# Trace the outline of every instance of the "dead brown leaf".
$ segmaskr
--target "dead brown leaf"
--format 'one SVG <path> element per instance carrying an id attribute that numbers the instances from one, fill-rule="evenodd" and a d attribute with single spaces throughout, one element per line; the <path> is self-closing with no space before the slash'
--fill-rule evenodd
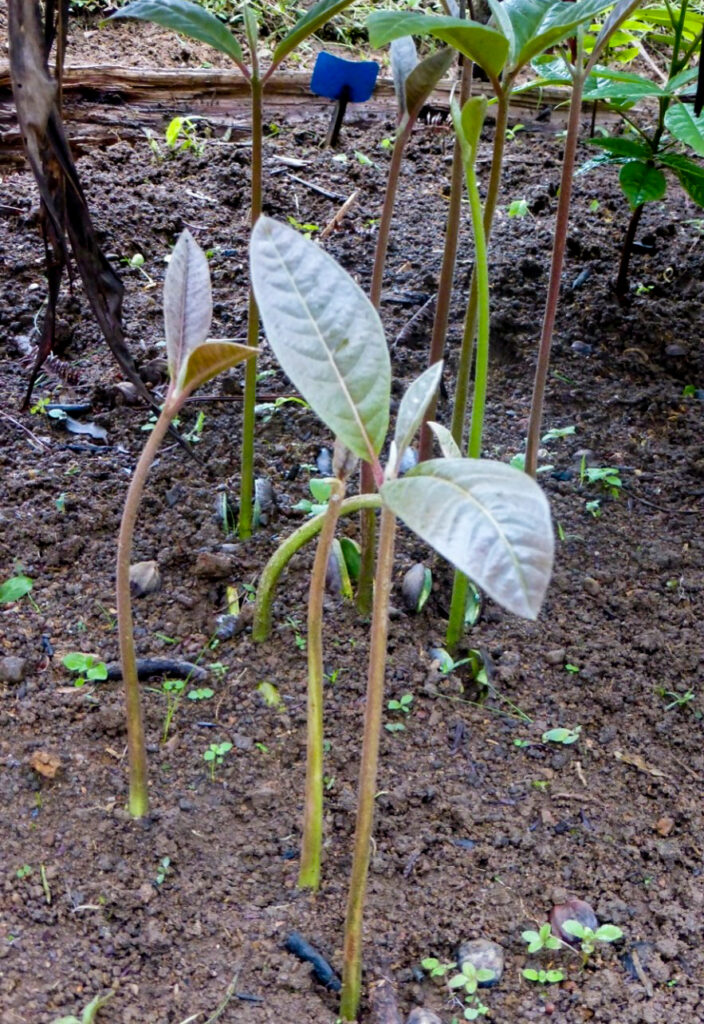
<path id="1" fill-rule="evenodd" d="M 30 765 L 32 769 L 42 776 L 49 779 L 53 779 L 62 767 L 61 759 L 57 755 L 45 750 L 37 750 L 32 755 L 30 759 Z"/>

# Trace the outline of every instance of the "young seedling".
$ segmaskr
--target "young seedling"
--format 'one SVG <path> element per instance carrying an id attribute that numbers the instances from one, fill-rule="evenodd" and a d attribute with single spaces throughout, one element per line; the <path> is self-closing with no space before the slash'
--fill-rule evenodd
<path id="1" fill-rule="evenodd" d="M 204 760 L 209 763 L 210 767 L 211 781 L 215 782 L 215 771 L 216 765 L 221 766 L 226 756 L 234 745 L 230 741 L 225 741 L 220 743 L 212 743 L 204 753 L 203 756 Z"/>
<path id="2" fill-rule="evenodd" d="M 356 1019 L 361 993 L 362 918 L 372 835 L 381 729 L 396 516 L 464 573 L 468 571 L 481 587 L 510 610 L 530 618 L 536 618 L 550 577 L 554 545 L 547 501 L 535 482 L 505 465 L 485 460 L 443 458 L 420 464 L 399 478 L 400 459 L 414 436 L 440 379 L 441 363 L 432 367 L 411 384 L 401 401 L 386 467 L 378 460 L 388 429 L 391 377 L 388 349 L 376 310 L 352 279 L 321 249 L 286 226 L 261 216 L 251 236 L 251 274 L 269 344 L 290 380 L 351 454 L 368 462 L 381 502 L 381 510 L 354 853 L 346 917 L 341 1015 L 348 1022 Z"/>
<path id="3" fill-rule="evenodd" d="M 583 456 L 580 468 L 580 482 L 590 484 L 599 484 L 613 497 L 617 498 L 620 494 L 623 485 L 619 474 L 619 470 L 613 467 L 587 467 L 585 461 L 586 457 Z"/>
<path id="4" fill-rule="evenodd" d="M 521 973 L 526 980 L 542 985 L 556 984 L 564 980 L 565 975 L 562 970 L 556 969 L 547 970 L 528 968 L 524 968 Z"/>
<path id="5" fill-rule="evenodd" d="M 575 920 L 567 920 L 561 925 L 562 931 L 580 940 L 580 946 L 583 958 L 583 964 L 587 963 L 589 958 L 595 951 L 598 943 L 611 943 L 619 941 L 623 936 L 622 930 L 613 924 L 603 924 L 596 929 L 592 929 Z"/>
<path id="6" fill-rule="evenodd" d="M 665 711 L 669 711 L 676 707 L 679 708 L 685 708 L 696 699 L 696 693 L 691 690 L 687 690 L 684 694 L 679 694 L 673 691 L 665 691 L 663 696 L 674 698 L 671 702 L 666 705 Z"/>
<path id="7" fill-rule="evenodd" d="M 484 968 L 477 968 L 471 963 L 467 961 L 462 966 L 461 971 L 448 980 L 449 987 L 454 990 L 461 990 L 465 993 L 470 996 L 475 994 L 481 982 L 492 981 L 495 977 L 495 972 L 490 969 Z"/>
<path id="8" fill-rule="evenodd" d="M 165 856 L 160 859 L 155 878 L 155 885 L 158 887 L 163 884 L 171 868 L 171 859 L 167 856 Z"/>
<path id="9" fill-rule="evenodd" d="M 86 682 L 101 681 L 108 678 L 107 668 L 104 662 L 92 655 L 79 652 L 72 652 L 62 657 L 62 664 L 72 672 L 79 674 L 73 683 L 77 687 L 83 686 Z"/>
<path id="10" fill-rule="evenodd" d="M 207 340 L 212 318 L 212 304 L 210 278 L 207 258 L 186 229 L 180 236 L 172 253 L 164 283 L 164 320 L 170 381 L 160 416 L 147 440 L 131 480 L 125 501 L 118 543 L 116 589 L 121 661 L 126 701 L 130 783 L 129 808 L 133 817 L 143 817 L 148 811 L 147 771 L 145 745 L 137 671 L 129 577 L 133 537 L 140 501 L 150 466 L 172 421 L 195 389 L 221 372 L 255 356 L 254 348 L 226 341 Z"/>
<path id="11" fill-rule="evenodd" d="M 544 949 L 549 950 L 554 950 L 562 948 L 563 944 L 557 937 L 552 934 L 552 929 L 550 923 L 546 922 L 540 926 L 539 931 L 531 930 L 522 931 L 522 938 L 528 945 L 528 953 L 533 953 L 538 952 Z"/>
<path id="12" fill-rule="evenodd" d="M 414 698 L 412 693 L 404 693 L 399 700 L 392 699 L 387 702 L 387 710 L 394 712 L 399 712 L 406 715 L 410 714 L 411 710 L 411 706 Z"/>
<path id="13" fill-rule="evenodd" d="M 186 0 L 136 0 L 112 14 L 113 18 L 131 17 L 155 23 L 203 42 L 229 57 L 240 71 L 250 88 L 252 133 L 250 203 L 250 223 L 253 228 L 262 210 L 263 124 L 263 95 L 267 84 L 285 59 L 294 53 L 297 47 L 333 17 L 351 4 L 354 0 L 319 0 L 294 22 L 274 48 L 269 66 L 265 71 L 261 68 L 258 15 L 263 12 L 244 1 L 241 6 L 242 22 L 250 59 L 248 68 L 240 43 L 221 20 L 203 6 Z M 256 363 L 253 357 L 246 366 L 242 429 L 239 534 L 242 539 L 248 538 L 253 531 L 255 405 L 256 401 Z M 247 343 L 254 355 L 259 335 L 259 317 L 253 293 L 250 288 L 247 333 Z"/>

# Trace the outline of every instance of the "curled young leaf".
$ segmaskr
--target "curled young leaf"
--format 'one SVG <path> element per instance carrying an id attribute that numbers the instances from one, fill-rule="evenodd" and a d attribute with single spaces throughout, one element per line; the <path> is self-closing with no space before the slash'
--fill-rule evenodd
<path id="1" fill-rule="evenodd" d="M 431 366 L 412 382 L 406 390 L 402 398 L 398 412 L 394 437 L 399 458 L 401 458 L 406 449 L 411 442 L 439 385 L 444 364 L 440 361 Z"/>
<path id="2" fill-rule="evenodd" d="M 205 341 L 209 332 L 212 316 L 212 301 L 209 269 L 206 257 L 189 232 L 185 229 L 180 236 L 172 253 L 164 283 L 164 322 L 169 373 L 173 383 L 179 382 L 190 353 Z"/>

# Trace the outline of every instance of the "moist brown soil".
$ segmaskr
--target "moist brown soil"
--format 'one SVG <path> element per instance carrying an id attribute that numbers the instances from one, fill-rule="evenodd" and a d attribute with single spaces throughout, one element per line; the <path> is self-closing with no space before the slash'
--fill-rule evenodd
<path id="1" fill-rule="evenodd" d="M 0 581 L 20 568 L 34 580 L 33 596 L 0 610 L 0 658 L 24 659 L 21 682 L 1 682 L 0 1023 L 47 1024 L 113 989 L 100 1022 L 202 1022 L 218 1008 L 234 978 L 234 994 L 218 1019 L 246 1024 L 285 1020 L 334 1024 L 338 1002 L 282 944 L 297 929 L 340 970 L 369 631 L 351 607 L 330 596 L 326 609 L 326 799 L 323 885 L 316 896 L 296 890 L 305 754 L 305 601 L 312 551 L 297 555 L 278 590 L 272 639 L 257 647 L 248 634 L 212 642 L 231 585 L 244 601 L 266 558 L 304 517 L 292 508 L 306 493 L 312 465 L 331 439 L 312 413 L 291 402 L 257 421 L 257 475 L 272 482 L 276 503 L 251 543 L 226 535 L 216 509 L 223 493 L 238 501 L 241 372 L 211 383 L 181 418 L 185 432 L 205 413 L 195 462 L 168 442 L 151 473 L 137 531 L 134 560 L 156 560 L 163 585 L 135 605 L 138 654 L 196 660 L 209 671 L 212 700 L 180 703 L 166 744 L 160 741 L 166 707 L 158 678 L 143 686 L 152 791 L 150 818 L 135 824 L 126 813 L 126 736 L 120 683 L 73 685 L 61 658 L 80 649 L 108 661 L 117 658 L 113 580 L 121 502 L 144 439 L 145 407 L 115 404 L 117 373 L 78 284 L 62 293 L 58 328 L 62 355 L 76 375 L 75 385 L 45 373 L 34 398 L 91 404 L 82 419 L 106 428 L 107 444 L 67 434 L 42 413 L 18 413 L 45 294 L 37 192 L 27 169 L 3 167 L 0 218 L 0 374 L 4 399 L 0 424 Z M 620 306 L 611 292 L 618 250 L 629 215 L 613 172 L 578 176 L 544 427 L 575 427 L 574 435 L 544 444 L 542 476 L 558 535 L 554 576 L 538 623 L 523 622 L 487 601 L 466 646 L 483 650 L 490 668 L 489 691 L 480 694 L 460 668 L 443 678 L 428 653 L 443 637 L 451 577 L 447 567 L 404 529 L 400 535 L 387 677 L 388 699 L 414 694 L 403 732 L 384 732 L 365 931 L 365 1021 L 370 983 L 384 973 L 394 980 L 400 1010 L 424 1003 L 447 1024 L 463 1010 L 417 969 L 426 955 L 450 961 L 463 938 L 488 937 L 504 947 L 507 970 L 484 999 L 495 1021 L 691 1022 L 704 1019 L 702 745 L 703 596 L 704 254 L 694 208 L 673 183 L 666 202 L 647 206 L 639 236 L 654 248 L 633 258 L 631 300 Z M 120 142 L 82 154 L 77 165 L 101 239 L 117 266 L 140 251 L 153 284 L 124 262 L 125 328 L 133 354 L 155 387 L 163 386 L 161 292 L 166 253 L 186 225 L 210 255 L 215 303 L 214 336 L 243 338 L 246 318 L 248 147 L 212 137 L 200 157 L 188 151 L 155 163 L 147 144 Z M 484 453 L 504 461 L 523 448 L 560 172 L 559 125 L 542 129 L 522 115 L 526 128 L 509 144 L 501 210 L 492 243 L 493 360 Z M 359 200 L 325 247 L 367 287 L 388 160 L 380 141 L 394 131 L 393 109 L 351 110 L 338 153 L 319 149 L 327 114 L 267 109 L 265 212 L 323 226 L 355 188 Z M 445 130 L 421 126 L 407 149 L 381 309 L 390 342 L 432 293 L 439 269 L 451 143 Z M 600 949 L 584 969 L 575 954 L 529 957 L 520 935 L 567 895 L 578 895 L 625 932 L 621 945 Z M 186 44 L 141 26 L 91 35 L 88 58 L 76 29 L 73 60 L 110 62 L 174 65 Z M 445 382 L 451 396 L 472 255 L 466 224 L 458 263 Z M 433 567 L 430 603 L 419 617 L 401 610 L 400 580 L 418 559 Z M 428 330 L 393 346 L 394 398 L 426 362 Z M 624 486 L 616 496 L 580 480 L 581 459 L 589 466 L 617 466 Z M 521 979 L 521 968 L 551 964 L 565 970 L 565 983 L 541 989 Z M 293 394 L 262 343 L 265 396 Z M 545 729 L 580 726 L 582 735 L 572 747 L 541 742 Z M 234 746 L 212 779 L 202 753 L 225 739 Z M 39 750 L 60 759 L 57 776 L 46 779 L 30 765 Z M 277 687 L 282 704 L 268 708 L 256 688 L 265 680 Z M 525 218 L 506 216 L 512 199 L 528 200 Z M 486 173 L 491 135 L 489 125 L 479 161 Z M 438 418 L 448 421 L 450 400 L 442 397 Z M 682 707 L 669 705 L 690 690 L 696 697 Z M 155 881 L 164 857 L 171 861 L 162 883 Z M 281 157 L 305 161 L 294 170 Z"/>

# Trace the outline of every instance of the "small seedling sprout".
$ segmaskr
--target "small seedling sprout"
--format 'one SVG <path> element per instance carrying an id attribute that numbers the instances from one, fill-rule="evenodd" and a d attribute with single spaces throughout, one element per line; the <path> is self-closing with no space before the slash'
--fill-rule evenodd
<path id="1" fill-rule="evenodd" d="M 545 985 L 558 983 L 564 980 L 565 975 L 562 970 L 557 969 L 547 970 L 528 968 L 522 969 L 522 976 L 527 980 L 541 985 Z"/>
<path id="2" fill-rule="evenodd" d="M 230 741 L 225 741 L 220 743 L 212 743 L 204 753 L 202 758 L 210 764 L 211 781 L 215 782 L 215 767 L 223 764 L 224 759 L 234 745 Z"/>
<path id="3" fill-rule="evenodd" d="M 623 936 L 622 929 L 612 924 L 606 924 L 599 926 L 595 931 L 576 920 L 567 920 L 561 925 L 562 931 L 580 940 L 583 959 L 585 963 L 594 952 L 598 943 L 611 943 L 619 941 Z"/>
<path id="4" fill-rule="evenodd" d="M 550 922 L 546 922 L 540 926 L 539 931 L 531 930 L 526 930 L 521 933 L 523 939 L 528 945 L 528 953 L 534 953 L 544 949 L 549 950 L 554 950 L 562 948 L 563 944 L 560 939 L 553 935 Z"/>
<path id="5" fill-rule="evenodd" d="M 542 734 L 542 740 L 545 744 L 550 742 L 565 745 L 571 745 L 577 742 L 581 733 L 581 726 L 577 725 L 574 729 L 569 729 L 564 727 L 548 730 Z"/>

